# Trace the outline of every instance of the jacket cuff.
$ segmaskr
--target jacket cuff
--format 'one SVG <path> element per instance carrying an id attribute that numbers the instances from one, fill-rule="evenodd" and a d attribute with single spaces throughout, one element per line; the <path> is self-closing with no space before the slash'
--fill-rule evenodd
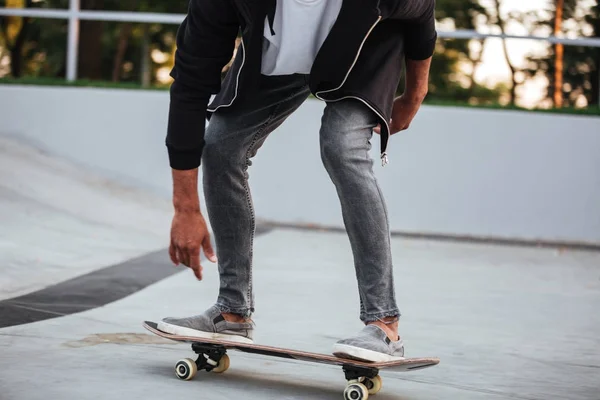
<path id="1" fill-rule="evenodd" d="M 419 43 L 417 46 L 408 46 L 405 50 L 405 56 L 409 59 L 418 61 L 427 59 L 434 55 L 437 38 L 437 32 L 434 37 L 427 41 Z"/>
<path id="2" fill-rule="evenodd" d="M 201 163 L 201 158 L 203 147 L 199 149 L 182 151 L 175 149 L 167 144 L 168 156 L 171 169 L 180 170 L 189 170 L 194 169 L 199 167 Z"/>

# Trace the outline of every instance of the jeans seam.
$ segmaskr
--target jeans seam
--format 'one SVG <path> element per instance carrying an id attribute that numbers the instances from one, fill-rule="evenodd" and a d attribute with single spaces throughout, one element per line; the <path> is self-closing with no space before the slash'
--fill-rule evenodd
<path id="1" fill-rule="evenodd" d="M 248 277 L 248 288 L 246 294 L 246 309 L 243 311 L 247 314 L 252 312 L 254 308 L 252 296 L 253 290 L 253 249 L 256 232 L 256 217 L 252 202 L 249 184 L 248 183 L 247 173 L 252 155 L 255 152 L 257 143 L 263 135 L 269 128 L 283 105 L 304 91 L 309 86 L 306 82 L 298 88 L 272 106 L 272 109 L 267 118 L 256 130 L 253 134 L 249 145 L 245 154 L 245 164 L 243 170 L 245 177 L 243 181 L 243 187 L 246 198 L 246 204 L 248 208 L 251 220 L 251 233 L 249 251 L 249 255 L 250 259 Z M 243 310 L 236 308 L 237 312 Z"/>
<path id="2" fill-rule="evenodd" d="M 306 82 L 304 85 L 300 86 L 300 88 L 296 91 L 291 94 L 286 98 L 284 100 L 277 104 L 276 109 L 277 110 L 281 104 L 290 100 L 294 97 L 295 97 L 303 91 L 308 87 L 308 84 Z M 277 113 L 274 111 L 272 116 L 275 116 L 273 115 Z"/>
<path id="3" fill-rule="evenodd" d="M 371 174 L 376 188 L 381 201 L 386 221 L 387 227 L 387 243 L 390 248 L 391 246 L 391 233 L 389 227 L 389 216 L 386 202 L 381 188 L 379 184 L 376 176 L 372 170 L 371 166 Z M 365 157 L 373 166 L 373 161 L 369 154 L 368 150 Z M 391 300 L 396 303 L 395 294 Z M 371 144 L 370 142 L 372 139 L 372 134 L 370 139 L 368 139 L 369 145 Z"/>
<path id="4" fill-rule="evenodd" d="M 357 117 L 357 122 L 352 124 L 347 128 L 357 131 L 357 136 L 363 137 L 360 146 L 366 146 L 362 150 L 362 155 L 357 154 L 357 166 L 365 172 L 365 178 L 371 180 L 374 187 L 370 189 L 374 199 L 377 198 L 382 207 L 380 216 L 386 219 L 384 223 L 387 231 L 377 239 L 389 250 L 391 247 L 391 235 L 389 227 L 389 215 L 388 208 L 383 193 L 373 169 L 373 161 L 370 156 L 369 151 L 371 147 L 372 134 L 363 136 L 358 132 L 362 132 L 366 127 L 371 128 L 376 124 L 372 124 L 371 114 L 357 113 L 364 117 Z M 393 284 L 390 291 L 385 290 L 386 296 L 376 299 L 369 295 L 369 291 L 359 284 L 360 314 L 362 321 L 378 320 L 390 316 L 401 316 L 400 311 L 396 304 L 396 297 Z M 393 279 L 393 265 L 390 259 L 386 257 L 378 260 L 379 268 L 387 267 L 389 262 Z M 339 107 L 334 107 L 335 115 L 331 118 L 344 117 L 343 113 L 348 111 L 341 103 Z M 375 302 L 378 307 L 371 307 Z M 333 176 L 334 182 L 335 184 L 335 176 Z"/>
<path id="5" fill-rule="evenodd" d="M 246 294 L 246 300 L 249 306 L 250 311 L 254 308 L 251 300 L 253 280 L 253 248 L 256 229 L 255 214 L 250 195 L 250 189 L 248 185 L 248 181 L 247 177 L 244 181 L 244 189 L 246 196 L 247 205 L 251 215 L 251 224 L 252 232 L 250 242 L 250 255 L 250 261 L 248 283 L 248 290 Z M 246 173 L 249 167 L 250 154 L 254 151 L 255 146 L 259 138 L 267 129 L 276 114 L 276 113 L 279 108 L 279 104 L 277 104 L 265 122 L 259 128 L 252 137 L 252 140 L 245 154 L 245 165 L 244 172 Z"/>
<path id="6" fill-rule="evenodd" d="M 249 310 L 253 309 L 252 299 L 253 271 L 253 247 L 256 229 L 255 218 L 255 214 L 250 195 L 250 190 L 247 177 L 244 180 L 244 189 L 246 196 L 247 205 L 251 215 L 251 226 L 252 230 L 249 249 L 250 261 L 248 283 L 248 289 L 246 295 L 246 299 Z M 251 143 L 249 146 L 245 156 L 245 164 L 244 173 L 246 173 L 249 167 L 250 154 L 253 150 L 258 138 L 266 129 L 274 114 L 271 114 L 267 120 L 257 131 L 253 136 Z"/>
<path id="7" fill-rule="evenodd" d="M 257 131 L 254 135 L 246 153 L 245 158 L 245 172 L 248 170 L 249 166 L 250 155 L 254 150 L 256 144 L 260 136 L 266 131 L 276 115 L 282 104 L 290 100 L 304 90 L 309 85 L 305 84 L 295 91 L 276 105 L 265 122 Z M 252 232 L 250 246 L 250 254 L 249 283 L 248 290 L 246 294 L 248 304 L 252 306 L 248 307 L 252 310 L 253 306 L 251 302 L 251 298 L 253 278 L 253 247 L 256 229 L 255 214 L 250 195 L 250 190 L 247 179 L 244 179 L 244 190 L 246 195 L 246 199 L 251 215 Z"/>

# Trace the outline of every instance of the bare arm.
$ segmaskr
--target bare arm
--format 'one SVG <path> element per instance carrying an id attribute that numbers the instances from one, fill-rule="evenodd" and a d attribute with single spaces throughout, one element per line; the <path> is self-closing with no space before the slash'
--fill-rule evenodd
<path id="1" fill-rule="evenodd" d="M 200 208 L 198 190 L 198 167 L 190 170 L 180 170 L 172 169 L 173 189 L 173 205 L 176 213 L 200 213 Z"/>
<path id="2" fill-rule="evenodd" d="M 406 79 L 404 95 L 415 102 L 422 102 L 425 98 L 428 92 L 429 75 L 432 58 L 432 56 L 424 60 L 416 60 L 406 59 Z"/>
<path id="3" fill-rule="evenodd" d="M 173 187 L 173 203 L 175 210 L 171 228 L 171 237 L 169 249 L 170 258 L 175 265 L 182 264 L 191 269 L 198 280 L 203 278 L 203 268 L 200 262 L 200 249 L 202 248 L 208 259 L 212 262 L 216 262 L 216 256 L 211 244 L 210 237 L 204 218 L 200 211 L 198 188 L 198 168 L 187 170 L 180 170 L 172 169 Z"/>
<path id="4" fill-rule="evenodd" d="M 427 58 L 421 59 L 416 59 L 405 57 L 405 62 L 406 66 L 405 71 L 405 91 L 401 96 L 394 100 L 390 130 L 392 134 L 408 129 L 419 110 L 428 92 L 429 74 L 432 59 L 432 55 Z"/>
<path id="5" fill-rule="evenodd" d="M 205 220 L 200 211 L 198 188 L 198 171 L 204 146 L 204 130 L 206 119 L 206 110 L 210 96 L 220 90 L 222 69 L 231 59 L 239 26 L 239 22 L 231 0 L 190 0 L 188 13 L 177 34 L 177 48 L 174 67 L 171 74 L 174 79 L 170 92 L 171 97 L 166 141 L 173 180 L 173 204 L 175 211 L 171 228 L 171 239 L 169 251 L 172 262 L 176 265 L 181 263 L 193 270 L 196 277 L 202 280 L 202 267 L 200 263 L 200 252 L 202 248 L 209 260 L 216 263 L 216 257 L 210 242 L 210 237 Z"/>
<path id="6" fill-rule="evenodd" d="M 204 129 L 206 118 L 206 108 L 211 95 L 216 93 L 220 89 L 222 68 L 231 60 L 239 27 L 239 22 L 231 1 L 227 0 L 190 0 L 188 13 L 177 34 L 177 47 L 174 66 L 171 75 L 174 79 L 170 92 L 170 102 L 168 128 L 166 141 L 173 178 L 173 202 L 176 212 L 200 212 L 198 193 L 198 169 L 204 145 Z"/>

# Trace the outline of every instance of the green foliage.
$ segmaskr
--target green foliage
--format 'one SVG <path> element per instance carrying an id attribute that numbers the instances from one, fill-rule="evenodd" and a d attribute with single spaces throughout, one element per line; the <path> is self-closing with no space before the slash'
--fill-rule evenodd
<path id="1" fill-rule="evenodd" d="M 575 106 L 579 101 L 594 106 L 599 105 L 600 63 L 600 48 L 568 46 L 564 46 L 563 98 L 565 106 Z M 600 38 L 600 5 L 598 1 L 591 7 L 584 7 L 581 0 L 567 0 L 565 4 L 563 19 L 563 25 L 575 27 L 567 31 L 580 37 L 591 37 Z M 527 59 L 527 67 L 524 71 L 528 77 L 539 75 L 545 76 L 549 82 L 547 89 L 546 98 L 552 101 L 555 83 L 555 68 L 556 46 L 548 45 L 546 54 L 538 55 L 530 55 Z M 550 29 L 554 26 L 556 15 L 555 9 L 551 6 L 547 11 L 548 18 L 539 18 L 536 22 L 536 27 Z"/>
<path id="2" fill-rule="evenodd" d="M 142 82 L 142 58 L 149 57 L 152 50 L 169 53 L 173 52 L 174 40 L 178 25 L 160 24 L 135 24 L 111 22 L 81 21 L 79 77 L 97 80 L 112 80 L 121 38 L 125 40 L 124 51 L 120 60 L 118 81 L 135 82 Z M 12 76 L 64 77 L 66 73 L 66 53 L 67 23 L 60 20 L 23 18 L 26 39 L 25 44 L 10 57 L 23 59 L 22 66 L 16 71 L 12 67 Z M 81 0 L 81 9 L 89 10 L 136 11 L 170 13 L 186 13 L 188 0 L 157 1 L 153 0 Z M 68 7 L 68 0 L 43 0 L 35 3 L 29 0 L 27 6 L 31 8 L 53 8 L 64 9 Z M 163 66 L 161 62 L 149 62 L 150 68 L 149 75 L 151 79 L 150 84 L 158 84 L 156 77 L 157 70 Z M 141 54 L 147 41 L 148 54 Z M 5 24 L 4 19 L 0 17 L 0 28 Z M 4 5 L 5 0 L 0 0 L 0 5 Z M 4 42 L 0 39 L 0 45 Z"/>
<path id="3" fill-rule="evenodd" d="M 85 82 L 97 82 L 98 86 L 126 83 L 133 87 L 165 87 L 169 81 L 160 81 L 172 67 L 177 25 L 81 21 L 78 75 Z M 472 77 L 480 64 L 485 40 L 452 40 L 439 38 L 431 68 L 428 102 L 443 103 L 500 106 L 510 92 L 510 82 L 491 87 L 479 83 Z M 7 19 L 0 17 L 0 57 L 10 58 L 10 76 L 25 79 L 64 79 L 66 72 L 66 52 L 67 22 L 59 20 L 22 18 L 21 41 L 13 45 L 6 40 Z M 565 97 L 567 106 L 574 106 L 583 95 L 590 105 L 598 103 L 598 67 L 600 63 L 600 49 L 565 46 Z M 483 26 L 497 25 L 499 21 L 493 7 L 489 9 L 491 2 L 482 0 L 436 0 L 436 18 L 443 29 L 457 29 L 478 30 Z M 185 14 L 189 0 L 81 0 L 82 10 L 136 11 Z M 582 35 L 600 36 L 600 13 L 597 1 L 592 11 L 582 12 L 582 0 L 565 0 L 565 20 L 576 22 L 573 34 Z M 549 79 L 548 96 L 551 97 L 554 67 L 554 48 L 549 45 L 547 55 L 529 55 L 527 69 L 517 75 L 520 84 L 526 76 L 544 75 Z M 554 20 L 553 1 L 549 1 L 548 9 L 535 13 L 524 14 L 512 13 L 504 18 L 527 28 L 530 32 L 541 29 L 546 35 Z M 64 9 L 68 7 L 69 0 L 26 0 L 26 6 Z M 0 8 L 6 4 L 6 0 L 0 0 Z M 402 83 L 397 91 L 404 90 Z M 0 77 L 4 74 L 0 68 Z"/>
<path id="4" fill-rule="evenodd" d="M 475 81 L 472 74 L 468 70 L 474 71 L 478 65 L 481 55 L 482 42 L 478 45 L 473 46 L 473 40 L 455 40 L 439 39 L 436 46 L 436 52 L 432 61 L 428 99 L 435 101 L 445 101 L 449 100 L 472 103 L 477 102 L 481 104 L 491 104 L 497 102 L 502 92 L 503 87 L 490 88 L 482 86 Z M 479 0 L 437 0 L 436 5 L 436 19 L 442 24 L 449 24 L 455 29 L 476 30 L 478 21 L 485 21 L 489 19 L 488 11 L 479 4 Z"/>

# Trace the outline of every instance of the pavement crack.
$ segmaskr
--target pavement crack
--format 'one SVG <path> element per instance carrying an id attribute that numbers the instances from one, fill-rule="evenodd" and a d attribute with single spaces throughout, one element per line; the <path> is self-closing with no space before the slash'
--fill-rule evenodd
<path id="1" fill-rule="evenodd" d="M 498 396 L 502 396 L 509 399 L 522 400 L 545 400 L 545 398 L 537 397 L 528 397 L 519 395 L 514 393 L 510 393 L 474 387 L 465 385 L 461 385 L 448 382 L 433 381 L 423 380 L 412 378 L 395 377 L 396 379 L 418 383 L 428 384 L 436 386 L 441 386 L 448 387 L 464 391 L 486 394 Z"/>
<path id="2" fill-rule="evenodd" d="M 14 307 L 19 308 L 26 310 L 49 314 L 57 316 L 65 316 L 68 314 L 48 310 L 34 307 L 30 307 L 17 303 L 12 303 L 10 304 Z"/>

